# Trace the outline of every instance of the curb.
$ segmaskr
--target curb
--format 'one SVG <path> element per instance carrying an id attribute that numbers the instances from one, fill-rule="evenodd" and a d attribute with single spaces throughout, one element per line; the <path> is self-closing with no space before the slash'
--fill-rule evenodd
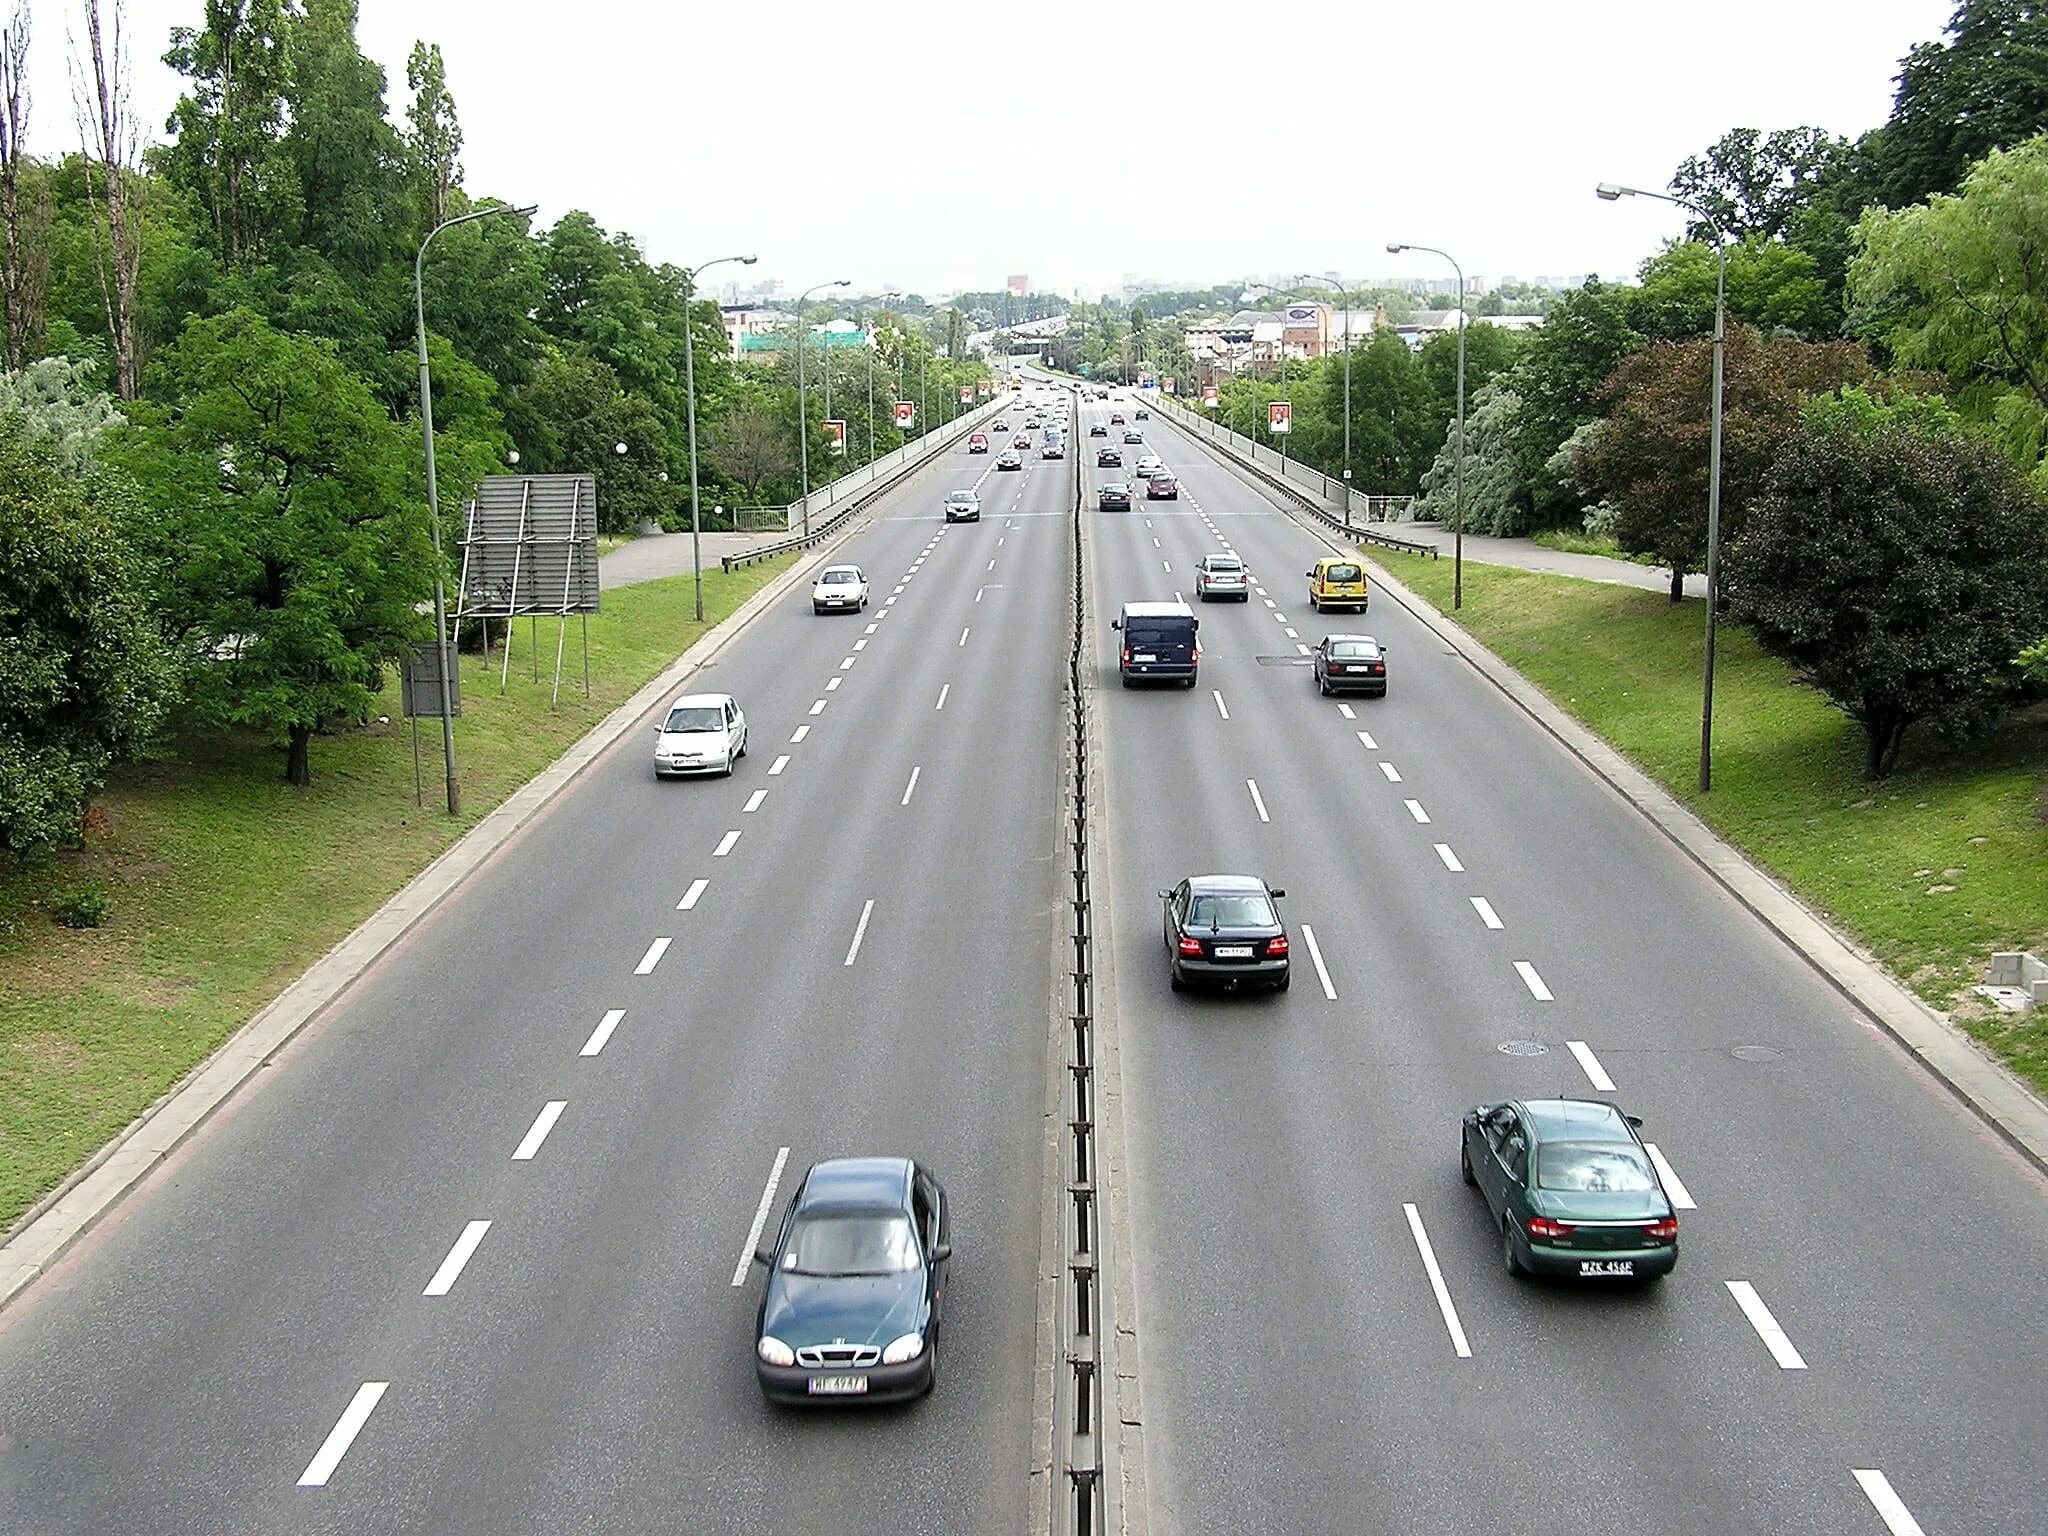
<path id="1" fill-rule="evenodd" d="M 1535 685 L 1359 548 L 1358 555 L 1383 589 L 1580 760 L 1928 1070 L 2038 1170 L 2048 1174 L 2048 1106 L 1903 985 L 1872 956 L 1747 857 L 1612 746 L 1570 716 Z M 1234 468 L 1243 467 L 1169 416 L 1178 431 Z M 1334 548 L 1333 530 L 1310 527 L 1309 531 Z M 1280 510 L 1301 523 L 1290 508 Z"/>
<path id="2" fill-rule="evenodd" d="M 374 962 L 414 928 L 688 676 L 703 667 L 867 521 L 865 507 L 855 510 L 845 527 L 798 556 L 795 564 L 745 601 L 536 775 L 511 793 L 328 952 L 322 956 L 81 1167 L 25 1213 L 0 1247 L 0 1311 L 5 1309 L 74 1243 L 100 1222 L 166 1157 L 196 1130 L 281 1048 L 341 997 Z M 901 477 L 869 499 L 871 505 L 943 456 L 937 449 L 905 468 Z"/>

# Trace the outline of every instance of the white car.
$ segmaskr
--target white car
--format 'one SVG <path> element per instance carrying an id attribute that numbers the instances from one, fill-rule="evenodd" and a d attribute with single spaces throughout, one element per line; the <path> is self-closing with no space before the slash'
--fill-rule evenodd
<path id="1" fill-rule="evenodd" d="M 1165 464 L 1156 454 L 1145 454 L 1139 458 L 1134 468 L 1133 476 L 1134 480 L 1142 480 L 1166 473 Z"/>
<path id="2" fill-rule="evenodd" d="M 971 489 L 957 489 L 947 494 L 944 505 L 944 517 L 947 524 L 959 521 L 973 521 L 978 523 L 980 519 L 980 503 L 977 493 Z"/>
<path id="3" fill-rule="evenodd" d="M 748 730 L 745 718 L 732 696 L 722 693 L 684 694 L 671 702 L 661 723 L 656 726 L 655 770 L 657 777 L 711 773 L 730 775 L 737 760 L 746 755 Z"/>
<path id="4" fill-rule="evenodd" d="M 1250 591 L 1249 573 L 1237 556 L 1215 554 L 1202 557 L 1196 564 L 1196 593 L 1198 601 L 1229 598 L 1248 602 Z"/>
<path id="5" fill-rule="evenodd" d="M 811 596 L 815 614 L 844 611 L 860 612 L 868 605 L 869 584 L 860 567 L 853 565 L 836 565 L 824 568 L 814 583 Z"/>

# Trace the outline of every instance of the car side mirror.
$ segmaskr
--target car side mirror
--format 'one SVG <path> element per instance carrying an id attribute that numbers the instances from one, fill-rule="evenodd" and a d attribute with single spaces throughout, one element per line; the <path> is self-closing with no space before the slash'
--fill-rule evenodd
<path id="1" fill-rule="evenodd" d="M 1116 620 L 1112 620 L 1111 625 L 1112 630 L 1121 630 L 1122 627 L 1120 618 Z"/>
<path id="2" fill-rule="evenodd" d="M 754 1251 L 753 1258 L 754 1262 L 763 1266 L 772 1268 L 774 1259 L 773 1253 L 769 1249 L 757 1247 Z"/>
<path id="3" fill-rule="evenodd" d="M 1168 889 L 1162 888 L 1156 891 L 1157 897 L 1162 900 L 1167 900 L 1171 898 L 1171 893 Z"/>
<path id="4" fill-rule="evenodd" d="M 951 1244 L 943 1241 L 935 1245 L 932 1251 L 932 1262 L 937 1263 L 949 1260 L 953 1252 Z"/>
<path id="5" fill-rule="evenodd" d="M 1269 895 L 1275 899 L 1283 899 L 1287 894 L 1285 890 L 1281 888 L 1269 888 Z"/>
<path id="6" fill-rule="evenodd" d="M 1644 1123 L 1641 1118 L 1633 1115 L 1626 1115 L 1625 1117 L 1628 1123 L 1635 1129 L 1642 1129 Z"/>

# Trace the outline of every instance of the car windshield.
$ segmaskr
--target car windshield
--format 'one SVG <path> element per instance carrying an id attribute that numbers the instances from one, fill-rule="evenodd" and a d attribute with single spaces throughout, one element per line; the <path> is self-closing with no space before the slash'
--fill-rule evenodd
<path id="1" fill-rule="evenodd" d="M 1644 1193 L 1658 1187 L 1655 1175 L 1640 1152 L 1626 1143 L 1543 1143 L 1538 1156 L 1538 1187 L 1552 1191 Z"/>
<path id="2" fill-rule="evenodd" d="M 1335 657 L 1349 659 L 1373 659 L 1379 655 L 1377 646 L 1369 642 L 1359 641 L 1339 641 L 1331 643 L 1330 654 Z"/>
<path id="3" fill-rule="evenodd" d="M 1189 927 L 1234 927 L 1275 926 L 1278 920 L 1269 901 L 1264 895 L 1244 894 L 1210 895 L 1196 894 L 1191 901 L 1187 922 Z"/>
<path id="4" fill-rule="evenodd" d="M 1362 579 L 1362 571 L 1356 564 L 1331 564 L 1327 569 L 1325 576 L 1326 581 L 1334 583 L 1356 582 Z"/>
<path id="5" fill-rule="evenodd" d="M 916 1269 L 921 1258 L 911 1220 L 897 1213 L 833 1213 L 797 1219 L 780 1262 L 783 1272 L 815 1276 L 853 1276 L 898 1274 Z"/>
<path id="6" fill-rule="evenodd" d="M 719 731 L 724 727 L 723 710 L 716 706 L 686 706 L 672 709 L 664 726 L 665 731 L 671 733 L 693 733 Z"/>
<path id="7" fill-rule="evenodd" d="M 949 495 L 948 500 L 951 504 L 962 505 L 973 505 L 977 499 L 971 492 L 954 492 Z"/>
<path id="8" fill-rule="evenodd" d="M 820 576 L 820 584 L 848 584 L 856 582 L 858 578 L 857 573 L 849 570 L 828 570 Z"/>

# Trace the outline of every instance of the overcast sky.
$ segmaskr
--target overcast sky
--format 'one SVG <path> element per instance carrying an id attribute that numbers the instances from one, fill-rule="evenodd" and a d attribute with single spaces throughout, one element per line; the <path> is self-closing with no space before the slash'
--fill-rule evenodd
<path id="1" fill-rule="evenodd" d="M 1663 187 L 1678 162 L 1732 127 L 1810 124 L 1852 137 L 1887 117 L 1897 62 L 1914 42 L 1938 38 L 1954 0 L 1720 0 L 1713 8 L 1645 0 L 1473 0 L 1441 7 L 1320 0 L 1225 5 L 1212 0 L 822 3 L 805 0 L 361 0 L 361 44 L 388 71 L 393 115 L 403 110 L 405 58 L 416 36 L 442 44 L 466 140 L 463 161 L 470 193 L 538 203 L 543 223 L 575 207 L 635 236 L 654 259 L 690 265 L 738 251 L 759 251 L 756 273 L 799 287 L 842 276 L 870 289 L 994 289 L 1021 272 L 1037 287 L 1096 296 L 1128 275 L 1202 285 L 1260 272 L 1341 270 L 1349 277 L 1437 275 L 1428 258 L 1387 256 L 1389 239 L 1446 247 L 1476 275 L 1628 274 L 1680 226 L 1678 211 L 1650 202 L 1597 203 L 1597 180 Z M 77 0 L 33 0 L 32 143 L 45 154 L 74 145 L 67 59 Z M 198 22 L 200 0 L 128 0 L 140 114 L 157 137 L 180 83 L 159 61 L 172 25 Z M 1156 121 L 1196 127 L 1197 153 L 1180 153 L 1148 136 Z"/>

